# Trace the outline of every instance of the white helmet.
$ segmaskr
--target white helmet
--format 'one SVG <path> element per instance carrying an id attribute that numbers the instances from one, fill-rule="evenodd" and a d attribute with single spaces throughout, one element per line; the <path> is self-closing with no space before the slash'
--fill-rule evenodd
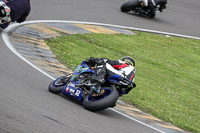
<path id="1" fill-rule="evenodd" d="M 122 58 L 123 59 L 120 59 L 128 64 L 133 66 L 134 68 L 135 66 L 135 62 L 132 57 L 128 56 L 126 56 Z"/>
<path id="2" fill-rule="evenodd" d="M 0 24 L 1 24 L 11 21 L 10 16 L 10 9 L 4 2 L 0 1 Z"/>

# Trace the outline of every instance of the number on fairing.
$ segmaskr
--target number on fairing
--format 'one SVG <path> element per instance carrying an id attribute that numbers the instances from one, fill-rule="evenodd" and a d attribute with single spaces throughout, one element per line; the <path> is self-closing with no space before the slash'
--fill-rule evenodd
<path id="1" fill-rule="evenodd" d="M 78 96 L 78 98 L 81 92 L 80 90 L 77 90 L 75 94 L 75 96 Z"/>

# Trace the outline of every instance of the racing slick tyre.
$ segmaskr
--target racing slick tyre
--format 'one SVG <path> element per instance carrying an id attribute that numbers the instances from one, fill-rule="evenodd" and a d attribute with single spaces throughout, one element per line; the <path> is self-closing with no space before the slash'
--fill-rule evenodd
<path id="1" fill-rule="evenodd" d="M 129 1 L 123 4 L 122 3 L 121 10 L 123 12 L 128 12 L 135 9 L 137 5 L 138 6 L 139 6 L 139 2 L 135 0 L 131 1 Z"/>
<path id="2" fill-rule="evenodd" d="M 62 89 L 63 89 L 67 82 L 71 77 L 71 75 L 65 75 L 67 76 L 63 76 L 51 82 L 48 88 L 49 92 L 51 92 L 55 94 L 61 93 Z"/>
<path id="3" fill-rule="evenodd" d="M 115 87 L 104 87 L 101 89 L 105 91 L 104 92 L 102 95 L 98 96 L 93 96 L 93 93 L 90 94 L 85 97 L 83 101 L 83 105 L 87 110 L 94 111 L 99 111 L 105 109 L 109 107 L 114 107 L 115 104 L 119 97 L 119 93 L 116 89 Z"/>
<path id="4" fill-rule="evenodd" d="M 148 14 L 149 18 L 153 19 L 154 17 L 155 19 L 156 15 L 155 9 L 148 9 Z"/>

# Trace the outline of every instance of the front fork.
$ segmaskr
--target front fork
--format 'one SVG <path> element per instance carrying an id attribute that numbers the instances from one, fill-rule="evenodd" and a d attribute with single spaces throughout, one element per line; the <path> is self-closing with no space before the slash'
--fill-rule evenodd
<path id="1" fill-rule="evenodd" d="M 62 77 L 61 78 L 62 83 L 68 84 L 67 83 L 70 79 L 72 75 L 73 74 L 69 74 L 67 75 L 66 75 Z"/>

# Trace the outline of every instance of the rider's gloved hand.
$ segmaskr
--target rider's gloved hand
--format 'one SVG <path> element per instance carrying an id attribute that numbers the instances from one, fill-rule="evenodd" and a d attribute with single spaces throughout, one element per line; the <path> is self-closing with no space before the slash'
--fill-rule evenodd
<path id="1" fill-rule="evenodd" d="M 165 9 L 166 9 L 166 5 L 163 5 L 159 7 L 159 11 L 162 12 L 164 8 Z"/>

